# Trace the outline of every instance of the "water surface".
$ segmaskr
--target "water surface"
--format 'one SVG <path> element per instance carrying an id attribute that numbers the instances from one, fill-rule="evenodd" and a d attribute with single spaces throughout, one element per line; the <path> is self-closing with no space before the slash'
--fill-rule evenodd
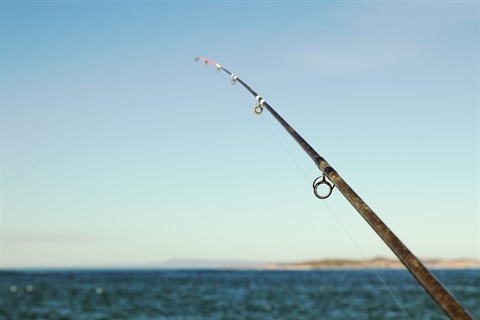
<path id="1" fill-rule="evenodd" d="M 168 319 L 175 320 L 212 319 L 409 319 L 448 319 L 406 270 L 395 270 L 289 271 L 232 271 L 210 270 L 36 270 L 26 271 L 0 271 L 0 319 L 89 319 Z M 435 274 L 470 312 L 476 318 L 480 318 L 480 270 L 434 270 Z M 378 278 L 378 274 L 387 286 Z"/>

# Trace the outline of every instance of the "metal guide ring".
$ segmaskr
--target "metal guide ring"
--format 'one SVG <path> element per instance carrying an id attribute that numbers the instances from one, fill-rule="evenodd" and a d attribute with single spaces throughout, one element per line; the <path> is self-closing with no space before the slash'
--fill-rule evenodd
<path id="1" fill-rule="evenodd" d="M 263 106 L 261 105 L 256 105 L 254 108 L 254 113 L 258 115 L 262 113 L 263 111 Z"/>
<path id="2" fill-rule="evenodd" d="M 314 180 L 313 183 L 313 188 L 315 196 L 320 199 L 324 199 L 328 198 L 331 194 L 334 188 L 334 187 L 331 183 L 326 180 L 326 176 L 324 175 L 322 175 Z M 318 193 L 318 189 L 321 185 L 325 185 L 328 186 L 329 189 L 327 194 L 323 195 L 321 195 Z M 317 180 L 322 179 L 319 181 Z"/>

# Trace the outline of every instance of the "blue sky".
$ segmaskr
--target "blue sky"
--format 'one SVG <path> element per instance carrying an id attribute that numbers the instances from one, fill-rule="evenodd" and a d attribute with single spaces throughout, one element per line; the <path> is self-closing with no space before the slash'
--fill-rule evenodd
<path id="1" fill-rule="evenodd" d="M 1 267 L 64 267 L 136 265 L 178 258 L 272 261 L 393 256 L 387 248 L 338 191 L 323 203 L 312 195 L 311 182 L 320 174 L 308 157 L 267 113 L 253 115 L 254 98 L 238 85 L 230 86 L 228 76 L 193 61 L 198 55 L 217 61 L 252 86 L 327 160 L 418 257 L 479 258 L 479 8 L 476 2 L 423 1 L 267 2 L 234 1 L 228 2 L 3 1 L 1 5 L 2 147 Z"/>

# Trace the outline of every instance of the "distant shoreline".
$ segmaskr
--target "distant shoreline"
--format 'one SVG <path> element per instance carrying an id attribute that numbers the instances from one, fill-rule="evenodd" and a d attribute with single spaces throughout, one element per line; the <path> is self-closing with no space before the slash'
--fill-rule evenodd
<path id="1" fill-rule="evenodd" d="M 400 261 L 386 258 L 374 258 L 372 259 L 361 260 L 339 259 L 329 259 L 289 263 L 269 263 L 250 267 L 253 269 L 262 270 L 335 270 L 360 269 L 406 269 Z M 423 259 L 422 262 L 427 268 L 432 269 L 480 269 L 480 261 L 469 259 Z M 247 269 L 245 266 L 239 266 L 238 269 Z M 231 269 L 237 269 L 235 267 Z"/>

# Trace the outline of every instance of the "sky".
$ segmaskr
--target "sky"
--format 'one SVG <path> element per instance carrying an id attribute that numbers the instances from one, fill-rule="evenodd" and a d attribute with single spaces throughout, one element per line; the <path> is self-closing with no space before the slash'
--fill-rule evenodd
<path id="1" fill-rule="evenodd" d="M 479 161 L 479 4 L 474 1 L 102 1 L 1 1 L 1 203 L 0 268 L 140 266 L 176 259 L 223 260 L 274 262 L 299 261 L 332 258 L 359 259 L 394 255 L 337 190 L 325 201 L 314 197 L 311 182 L 321 174 L 307 155 L 269 114 L 254 115 L 255 99 L 239 85 L 231 86 L 228 75 L 194 61 L 198 55 L 216 61 L 250 85 L 322 155 L 418 258 L 480 258 Z"/>

